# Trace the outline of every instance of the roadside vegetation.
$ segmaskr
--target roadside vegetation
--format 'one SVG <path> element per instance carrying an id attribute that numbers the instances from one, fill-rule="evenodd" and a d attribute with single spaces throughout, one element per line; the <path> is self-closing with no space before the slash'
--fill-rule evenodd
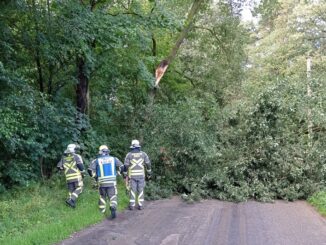
<path id="1" fill-rule="evenodd" d="M 67 196 L 67 192 L 64 178 L 57 176 L 46 183 L 42 184 L 35 184 L 30 187 L 21 189 L 14 190 L 6 195 L 1 196 L 0 203 L 0 244 L 22 245 L 41 244 L 52 244 L 67 238 L 73 233 L 86 227 L 99 222 L 106 218 L 98 209 L 98 190 L 92 187 L 94 182 L 89 178 L 86 178 L 84 191 L 78 200 L 77 206 L 74 210 L 65 204 L 65 199 Z M 129 205 L 129 199 L 126 195 L 123 181 L 120 179 L 118 187 L 118 212 L 123 210 Z M 108 217 L 110 213 L 107 208 Z"/>
<path id="2" fill-rule="evenodd" d="M 326 217 L 326 190 L 322 190 L 324 191 L 320 191 L 311 196 L 308 200 L 308 202 L 318 210 L 322 215 Z"/>

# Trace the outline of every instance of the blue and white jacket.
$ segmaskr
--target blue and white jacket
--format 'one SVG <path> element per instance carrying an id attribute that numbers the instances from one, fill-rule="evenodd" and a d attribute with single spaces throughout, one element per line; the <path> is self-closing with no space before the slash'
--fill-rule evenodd
<path id="1" fill-rule="evenodd" d="M 88 169 L 89 174 L 93 177 L 98 181 L 100 187 L 103 187 L 116 186 L 116 182 L 117 170 L 121 173 L 121 167 L 123 167 L 122 163 L 119 159 L 108 154 L 106 155 L 100 155 L 95 159 L 92 161 L 90 166 Z"/>

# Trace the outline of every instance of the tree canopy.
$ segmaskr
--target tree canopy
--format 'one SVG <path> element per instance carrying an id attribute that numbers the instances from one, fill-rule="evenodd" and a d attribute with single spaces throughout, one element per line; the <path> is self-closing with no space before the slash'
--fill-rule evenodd
<path id="1" fill-rule="evenodd" d="M 240 12 L 246 5 L 242 1 L 228 0 L 170 0 L 93 0 L 89 1 L 47 0 L 17 0 L 0 2 L 0 193 L 14 186 L 26 185 L 49 178 L 55 173 L 55 166 L 67 144 L 74 142 L 81 146 L 81 153 L 87 163 L 97 153 L 99 145 L 106 144 L 112 149 L 112 153 L 123 160 L 132 139 L 138 138 L 152 160 L 154 176 L 147 189 L 149 198 L 156 198 L 172 192 L 186 193 L 189 200 L 206 197 L 240 201 L 251 198 L 262 200 L 304 198 L 324 184 L 326 179 L 325 156 L 325 53 L 326 5 L 320 1 L 270 0 L 260 1 L 253 11 L 259 23 L 243 23 Z M 158 80 L 158 67 L 164 67 Z M 311 60 L 311 66 L 307 67 L 307 60 Z"/>

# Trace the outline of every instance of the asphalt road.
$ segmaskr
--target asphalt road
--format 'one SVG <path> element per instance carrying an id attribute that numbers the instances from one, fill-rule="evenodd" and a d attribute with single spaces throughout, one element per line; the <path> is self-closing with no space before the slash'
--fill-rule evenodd
<path id="1" fill-rule="evenodd" d="M 176 197 L 172 199 L 148 202 L 144 210 L 123 211 L 115 220 L 106 220 L 99 224 L 95 225 L 75 234 L 60 244 L 65 245 L 75 244 L 82 245 L 105 245 L 109 244 L 130 245 L 134 244 L 141 245 L 211 245 L 215 244 L 228 245 L 326 245 L 326 219 L 322 217 L 311 207 L 305 202 L 288 202 L 278 201 L 274 203 L 260 203 L 252 201 L 238 204 L 213 200 L 207 200 L 192 204 L 187 204 Z"/>

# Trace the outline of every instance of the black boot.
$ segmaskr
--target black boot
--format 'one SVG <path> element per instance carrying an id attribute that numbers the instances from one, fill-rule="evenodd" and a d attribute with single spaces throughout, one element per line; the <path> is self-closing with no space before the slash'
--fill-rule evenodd
<path id="1" fill-rule="evenodd" d="M 71 207 L 74 208 L 76 207 L 76 201 L 72 199 L 71 200 Z"/>
<path id="2" fill-rule="evenodd" d="M 76 207 L 75 202 L 75 201 L 71 199 L 67 199 L 66 202 L 66 204 L 73 208 L 75 208 Z"/>
<path id="3" fill-rule="evenodd" d="M 111 213 L 111 218 L 114 219 L 116 218 L 116 208 L 114 207 L 110 207 Z"/>

